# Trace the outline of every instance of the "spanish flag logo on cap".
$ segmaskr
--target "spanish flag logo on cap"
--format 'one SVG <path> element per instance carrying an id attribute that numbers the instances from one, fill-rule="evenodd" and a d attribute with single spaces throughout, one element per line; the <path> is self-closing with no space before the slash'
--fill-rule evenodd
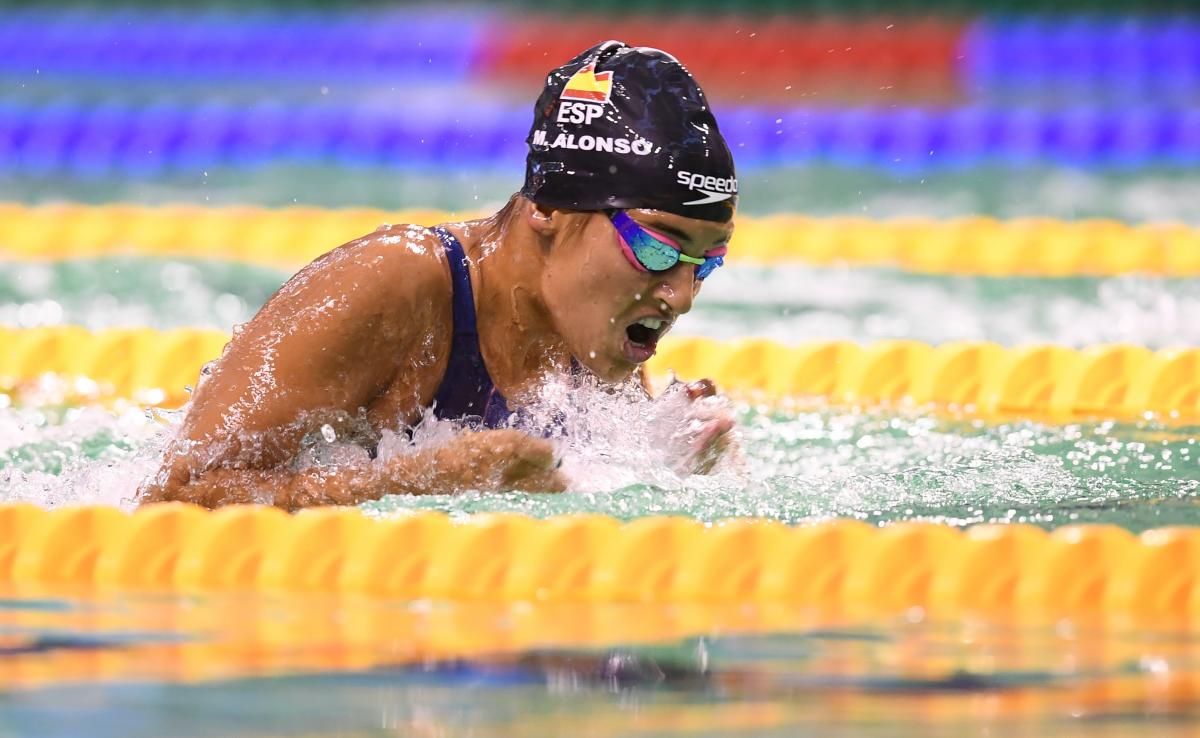
<path id="1" fill-rule="evenodd" d="M 595 62 L 585 66 L 575 73 L 568 81 L 560 97 L 563 100 L 572 100 L 597 103 L 608 103 L 610 98 L 612 82 L 612 71 L 595 73 Z"/>

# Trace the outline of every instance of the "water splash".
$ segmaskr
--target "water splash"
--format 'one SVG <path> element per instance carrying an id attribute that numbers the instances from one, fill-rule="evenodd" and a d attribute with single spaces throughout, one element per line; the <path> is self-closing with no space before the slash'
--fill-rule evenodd
<path id="1" fill-rule="evenodd" d="M 480 493 L 422 496 L 392 495 L 362 507 L 378 516 L 437 509 L 459 517 L 477 512 L 511 511 L 539 517 L 575 513 L 599 513 L 627 519 L 650 515 L 684 515 L 708 522 L 742 515 L 794 522 L 849 516 L 874 523 L 919 519 L 962 525 L 985 521 L 1026 522 L 1051 527 L 1074 522 L 1110 522 L 1135 530 L 1174 524 L 1200 524 L 1197 428 L 1103 422 L 1053 426 L 1025 421 L 998 424 L 938 417 L 913 410 L 859 412 L 833 408 L 779 409 L 741 405 L 736 407 L 741 455 L 706 476 L 679 476 L 671 465 L 671 431 L 679 425 L 683 406 L 673 401 L 649 403 L 635 389 L 606 390 L 592 384 L 549 382 L 522 424 L 558 423 L 557 438 L 571 490 L 562 494 Z M 131 507 L 137 485 L 157 467 L 165 445 L 178 426 L 179 413 L 160 418 L 133 409 L 121 411 L 46 405 L 0 408 L 0 502 L 27 501 L 47 507 L 91 503 Z M 367 463 L 362 452 L 345 445 L 356 438 L 318 428 L 309 436 L 302 463 Z M 444 440 L 455 431 L 451 424 L 430 419 L 409 434 L 387 430 L 378 444 L 378 459 Z"/>
<path id="2" fill-rule="evenodd" d="M 151 413 L 132 408 L 116 412 L 100 408 L 27 407 L 0 409 L 0 503 L 27 502 L 50 508 L 73 505 L 98 504 L 132 509 L 138 484 L 156 469 L 164 448 L 175 428 L 174 414 Z"/>
<path id="3" fill-rule="evenodd" d="M 1051 527 L 1074 522 L 1110 522 L 1134 529 L 1199 522 L 1196 429 L 1142 424 L 1089 423 L 1051 426 L 1026 421 L 999 424 L 945 419 L 913 411 L 853 412 L 828 408 L 805 411 L 775 411 L 745 406 L 739 407 L 739 430 L 745 462 L 724 467 L 712 476 L 678 477 L 666 470 L 647 442 L 652 434 L 624 413 L 638 411 L 634 402 L 628 408 L 601 403 L 574 417 L 588 428 L 568 452 L 568 467 L 576 475 L 570 492 L 562 495 L 478 494 L 390 497 L 364 507 L 378 515 L 414 510 L 440 510 L 456 515 L 503 511 L 543 517 L 575 513 L 599 513 L 627 519 L 648 515 L 683 515 L 707 521 L 743 516 L 771 518 L 791 523 L 835 517 L 853 517 L 874 523 L 919 519 L 962 525 L 984 522 L 1027 522 Z"/>

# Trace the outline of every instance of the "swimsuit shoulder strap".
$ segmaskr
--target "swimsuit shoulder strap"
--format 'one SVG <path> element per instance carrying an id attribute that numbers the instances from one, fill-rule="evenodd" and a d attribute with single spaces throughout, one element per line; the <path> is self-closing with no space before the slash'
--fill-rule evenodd
<path id="1" fill-rule="evenodd" d="M 460 335 L 473 337 L 477 348 L 477 338 L 476 315 L 468 261 L 464 250 L 457 238 L 444 228 L 439 226 L 433 229 L 442 242 L 444 251 L 447 258 L 452 279 L 454 332 L 456 340 Z"/>
<path id="2" fill-rule="evenodd" d="M 439 418 L 458 419 L 479 416 L 490 426 L 493 415 L 507 415 L 506 408 L 502 414 L 497 404 L 504 405 L 503 399 L 495 390 L 494 383 L 484 363 L 479 343 L 476 314 L 469 265 L 464 249 L 456 237 L 442 226 L 433 229 L 441 240 L 450 270 L 453 294 L 453 339 L 449 361 L 446 372 L 434 398 L 434 415 Z"/>

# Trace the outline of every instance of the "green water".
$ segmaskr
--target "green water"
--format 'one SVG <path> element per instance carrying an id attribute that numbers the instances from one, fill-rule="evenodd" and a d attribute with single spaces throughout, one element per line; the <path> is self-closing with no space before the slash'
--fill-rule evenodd
<path id="1" fill-rule="evenodd" d="M 0 469 L 7 468 L 19 469 L 26 472 L 40 472 L 56 475 L 61 474 L 65 467 L 86 461 L 104 461 L 119 460 L 127 456 L 135 448 L 127 439 L 114 435 L 110 430 L 103 430 L 94 434 L 70 440 L 43 439 L 11 446 L 0 455 Z"/>
<path id="2" fill-rule="evenodd" d="M 1191 318 L 1200 310 L 1200 280 L 1130 276 L 1114 278 L 1010 278 L 915 275 L 891 269 L 738 266 L 728 266 L 708 280 L 692 311 L 677 324 L 675 333 L 726 338 L 758 335 L 792 344 L 807 340 L 838 338 L 864 342 L 905 337 L 932 343 L 960 340 L 991 340 L 1006 346 L 1048 341 L 1077 347 L 1112 342 L 1129 342 L 1154 348 L 1200 344 L 1200 323 Z M 50 263 L 0 263 L 0 323 L 24 327 L 71 322 L 96 330 L 114 326 L 207 327 L 226 330 L 251 318 L 261 304 L 290 276 L 284 270 L 218 261 L 121 257 Z"/>
<path id="3" fill-rule="evenodd" d="M 144 304 L 170 309 L 170 314 L 162 318 L 180 325 L 186 324 L 191 316 L 186 312 L 190 302 L 209 310 L 220 310 L 214 299 L 227 293 L 257 307 L 288 277 L 287 272 L 243 263 L 198 259 L 162 259 L 135 257 L 107 257 L 43 263 L 0 263 L 0 303 L 10 303 L 33 299 L 61 299 L 91 309 L 93 301 L 101 297 L 110 297 L 117 305 Z"/>
<path id="4" fill-rule="evenodd" d="M 991 424 L 944 419 L 915 410 L 856 413 L 833 408 L 775 413 L 745 406 L 738 411 L 745 461 L 712 477 L 664 478 L 652 458 L 614 443 L 625 456 L 610 462 L 643 473 L 632 478 L 593 467 L 575 479 L 572 493 L 549 496 L 502 494 L 386 498 L 367 507 L 379 513 L 432 508 L 458 514 L 505 510 L 540 516 L 594 511 L 624 518 L 675 513 L 708 521 L 746 515 L 794 522 L 845 515 L 872 522 L 928 518 L 957 525 L 986 521 L 1023 521 L 1051 527 L 1073 522 L 1111 522 L 1136 530 L 1165 525 L 1198 523 L 1195 428 L 1099 423 L 1057 426 L 1026 422 Z M 1141 277 L 1110 279 L 1032 279 L 920 276 L 884 269 L 757 268 L 730 266 L 709 280 L 693 312 L 680 322 L 677 332 L 722 337 L 765 335 L 786 342 L 823 338 L 847 338 L 865 342 L 887 338 L 914 338 L 931 342 L 985 338 L 1009 345 L 1045 341 L 1075 345 L 1124 340 L 1154 347 L 1200 343 L 1200 325 L 1190 318 L 1200 307 L 1200 281 Z M 123 257 L 59 263 L 10 263 L 0 267 L 0 322 L 18 325 L 77 323 L 96 329 L 119 325 L 231 327 L 245 320 L 288 277 L 285 271 L 213 261 Z M 121 415 L 62 406 L 68 395 L 50 386 L 3 401 L 16 404 L 0 410 L 0 499 L 21 499 L 50 504 L 83 500 L 127 504 L 139 480 L 153 468 L 159 426 L 134 412 Z M 620 438 L 615 429 L 598 429 L 602 436 Z"/>
<path id="5" fill-rule="evenodd" d="M 541 518 L 570 513 L 600 513 L 626 520 L 648 515 L 681 515 L 707 522 L 746 515 L 795 523 L 846 516 L 874 523 L 920 519 L 961 526 L 984 522 L 1026 522 L 1050 528 L 1072 523 L 1112 523 L 1136 531 L 1171 525 L 1200 524 L 1197 428 L 1107 422 L 1054 425 L 1025 422 L 1001 424 L 948 419 L 922 412 L 855 412 L 831 408 L 806 411 L 771 411 L 742 405 L 738 412 L 742 459 L 722 466 L 714 475 L 683 478 L 665 475 L 654 458 L 630 446 L 598 416 L 591 421 L 612 447 L 610 463 L 582 467 L 587 473 L 573 475 L 570 491 L 561 494 L 487 493 L 421 496 L 393 495 L 362 506 L 372 514 L 387 515 L 416 510 L 440 510 L 459 517 L 480 512 L 515 512 Z M 87 502 L 128 505 L 139 481 L 153 469 L 163 441 L 156 424 L 133 412 L 117 418 L 100 409 L 0 409 L 0 501 L 28 501 L 50 505 Z M 566 469 L 571 472 L 574 449 L 568 444 Z M 630 475 L 657 483 L 629 483 Z"/>
<path id="6" fill-rule="evenodd" d="M 503 511 L 542 517 L 574 513 L 602 513 L 626 520 L 647 515 L 680 515 L 707 521 L 746 516 L 768 518 L 791 523 L 846 516 L 874 523 L 920 519 L 960 526 L 984 522 L 1023 522 L 1051 528 L 1070 523 L 1112 523 L 1134 530 L 1181 524 L 1200 524 L 1200 480 L 1196 429 L 1102 423 L 1050 426 L 1027 422 L 1000 424 L 943 420 L 922 414 L 856 413 L 832 409 L 804 413 L 760 412 L 746 407 L 739 416 L 745 456 L 744 469 L 726 469 L 712 477 L 691 477 L 671 486 L 636 484 L 607 489 L 588 489 L 552 495 L 532 495 L 523 493 L 388 497 L 363 507 L 380 515 L 409 510 L 440 510 L 456 515 Z"/>
<path id="7" fill-rule="evenodd" d="M 233 325 L 248 320 L 289 275 L 284 271 L 239 263 L 193 259 L 167 260 L 133 257 L 112 257 L 54 262 L 0 263 L 0 323 L 22 327 L 63 323 L 81 325 L 94 330 L 120 326 L 165 328 L 184 327 L 209 327 L 230 330 Z"/>
<path id="8" fill-rule="evenodd" d="M 1131 221 L 1170 220 L 1198 223 L 1195 204 L 1200 198 L 1200 178 L 1194 169 L 1155 169 L 1088 171 L 1049 167 L 1007 168 L 987 167 L 905 174 L 817 165 L 760 168 L 739 170 L 740 212 L 747 215 L 790 212 L 821 216 L 843 215 L 881 218 L 922 216 L 940 218 L 985 215 L 998 217 L 1115 218 Z M 372 207 L 390 209 L 425 207 L 467 212 L 500 207 L 521 185 L 521 171 L 455 170 L 423 171 L 377 166 L 364 167 L 269 164 L 257 167 L 217 167 L 135 178 L 124 175 L 84 179 L 62 176 L 20 176 L 0 171 L 0 199 L 31 203 L 70 201 L 101 203 L 124 201 L 151 204 L 186 202 L 199 204 L 284 206 L 298 204 L 332 207 Z"/>

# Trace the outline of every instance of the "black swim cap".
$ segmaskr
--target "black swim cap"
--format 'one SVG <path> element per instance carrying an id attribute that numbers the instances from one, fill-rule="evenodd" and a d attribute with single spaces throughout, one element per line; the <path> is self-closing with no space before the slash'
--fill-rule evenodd
<path id="1" fill-rule="evenodd" d="M 567 209 L 650 208 L 716 222 L 730 221 L 737 201 L 737 181 L 732 157 L 700 86 L 677 60 L 663 51 L 646 47 L 631 47 L 618 41 L 607 41 L 586 51 L 548 75 L 547 84 L 536 102 L 534 120 L 527 141 L 529 149 L 523 195 L 540 204 Z"/>

